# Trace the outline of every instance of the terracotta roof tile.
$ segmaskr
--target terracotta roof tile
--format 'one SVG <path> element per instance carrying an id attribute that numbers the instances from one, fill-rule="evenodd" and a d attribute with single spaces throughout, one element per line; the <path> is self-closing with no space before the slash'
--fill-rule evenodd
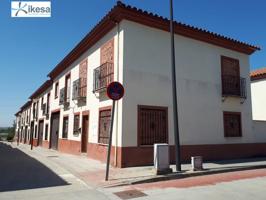
<path id="1" fill-rule="evenodd" d="M 261 68 L 256 70 L 251 71 L 250 74 L 251 80 L 255 80 L 264 79 L 266 78 L 266 66 L 265 68 Z"/>
<path id="2" fill-rule="evenodd" d="M 64 69 L 68 67 L 85 52 L 98 41 L 106 34 L 116 26 L 116 24 L 124 19 L 138 23 L 158 29 L 169 31 L 169 19 L 150 12 L 127 5 L 124 4 L 118 0 L 117 5 L 115 5 L 96 25 L 70 52 L 70 53 L 63 58 L 48 75 L 49 77 L 53 79 L 59 75 Z M 260 47 L 245 43 L 222 35 L 199 28 L 192 26 L 179 22 L 175 22 L 175 33 L 183 36 L 188 37 L 205 42 L 209 43 L 236 51 L 250 55 L 256 51 L 256 50 L 260 50 Z"/>

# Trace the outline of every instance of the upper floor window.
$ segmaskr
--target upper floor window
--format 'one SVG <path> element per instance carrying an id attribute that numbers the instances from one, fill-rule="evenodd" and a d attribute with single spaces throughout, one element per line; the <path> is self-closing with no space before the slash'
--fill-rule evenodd
<path id="1" fill-rule="evenodd" d="M 245 98 L 246 96 L 246 85 L 245 78 L 240 77 L 240 69 L 239 60 L 237 59 L 232 58 L 223 56 L 221 56 L 221 66 L 222 86 L 222 95 L 225 96 L 233 96 Z"/>
<path id="2" fill-rule="evenodd" d="M 70 74 L 68 74 L 67 76 L 66 74 L 65 81 L 65 93 L 64 98 L 65 96 L 65 102 L 69 102 L 70 98 L 70 84 L 71 86 L 70 81 Z"/>
<path id="3" fill-rule="evenodd" d="M 59 82 L 56 82 L 55 85 L 55 99 L 58 98 L 58 97 L 59 93 L 58 95 L 59 91 Z"/>
<path id="4" fill-rule="evenodd" d="M 95 69 L 94 70 L 93 90 L 93 92 L 100 92 L 104 89 L 109 85 L 109 83 L 113 82 L 114 78 L 114 39 L 111 39 L 103 45 L 100 49 L 100 63 L 101 65 Z"/>

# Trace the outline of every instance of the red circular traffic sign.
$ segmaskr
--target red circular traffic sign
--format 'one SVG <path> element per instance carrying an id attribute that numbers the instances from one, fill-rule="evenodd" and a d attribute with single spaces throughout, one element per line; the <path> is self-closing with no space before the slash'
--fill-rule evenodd
<path id="1" fill-rule="evenodd" d="M 122 84 L 118 82 L 113 82 L 109 84 L 107 88 L 107 96 L 111 99 L 116 101 L 117 100 L 121 99 L 124 95 L 124 88 Z"/>

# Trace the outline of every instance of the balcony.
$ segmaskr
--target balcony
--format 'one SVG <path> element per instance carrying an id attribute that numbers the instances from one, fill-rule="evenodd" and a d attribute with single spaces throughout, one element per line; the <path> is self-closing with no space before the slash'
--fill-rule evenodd
<path id="1" fill-rule="evenodd" d="M 79 100 L 77 101 L 81 100 L 86 101 L 87 91 L 87 78 L 81 78 L 77 79 L 77 80 L 73 82 L 72 99 L 75 100 Z"/>
<path id="2" fill-rule="evenodd" d="M 222 96 L 225 97 L 231 96 L 234 97 L 246 98 L 246 79 L 238 76 L 224 75 L 222 77 Z"/>
<path id="3" fill-rule="evenodd" d="M 95 69 L 94 70 L 93 88 L 93 92 L 96 93 L 96 92 L 100 92 L 106 88 L 112 81 L 113 83 L 114 77 L 114 68 L 113 63 L 107 63 L 109 62 L 105 63 Z"/>

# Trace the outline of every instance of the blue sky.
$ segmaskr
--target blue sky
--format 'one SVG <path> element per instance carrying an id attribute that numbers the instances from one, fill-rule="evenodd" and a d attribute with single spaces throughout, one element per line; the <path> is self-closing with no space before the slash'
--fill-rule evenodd
<path id="1" fill-rule="evenodd" d="M 86 34 L 108 11 L 116 2 L 115 0 L 52 0 L 52 18 L 10 18 L 10 0 L 0 0 L 0 67 L 1 71 L 0 76 L 0 126 L 7 126 L 11 125 L 14 118 L 14 113 L 25 103 L 32 92 L 37 88 L 46 80 L 46 76 L 54 67 Z M 262 0 L 243 1 L 239 0 L 174 0 L 174 14 L 176 20 L 192 25 L 203 28 L 246 42 L 261 46 L 262 48 L 266 47 L 266 28 L 265 24 L 266 18 L 266 1 Z M 164 16 L 168 17 L 169 9 L 168 0 L 124 0 L 123 2 L 158 14 Z M 253 69 L 266 66 L 266 49 L 251 55 L 251 68 Z"/>

